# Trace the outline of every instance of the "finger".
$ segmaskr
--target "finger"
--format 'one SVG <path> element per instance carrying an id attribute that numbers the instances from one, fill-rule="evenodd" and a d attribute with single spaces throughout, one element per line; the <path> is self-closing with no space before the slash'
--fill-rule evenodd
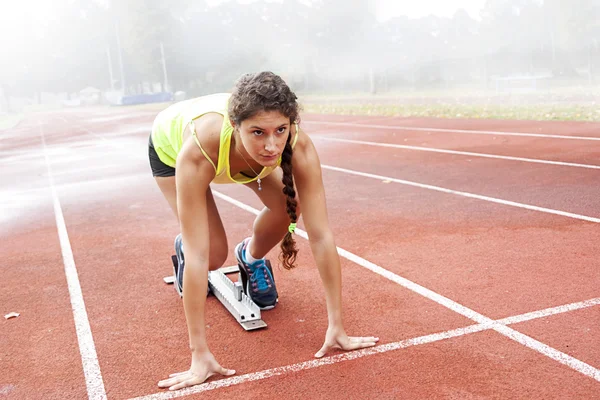
<path id="1" fill-rule="evenodd" d="M 325 343 L 321 349 L 315 354 L 315 357 L 320 358 L 324 356 L 329 350 L 334 349 L 341 349 L 342 347 L 337 343 L 332 344 L 326 343 Z"/>
<path id="2" fill-rule="evenodd" d="M 321 358 L 326 354 L 330 347 L 328 344 L 324 344 L 322 347 L 315 355 L 316 358 Z"/>
<path id="3" fill-rule="evenodd" d="M 353 342 L 378 342 L 379 340 L 379 338 L 375 337 L 349 337 L 349 339 Z"/>
<path id="4" fill-rule="evenodd" d="M 170 378 L 169 379 L 165 379 L 158 382 L 158 386 L 162 388 L 169 387 L 176 382 L 174 379 Z"/>
<path id="5" fill-rule="evenodd" d="M 208 375 L 207 379 L 217 374 L 219 374 L 225 376 L 230 376 L 235 374 L 237 372 L 234 370 L 224 368 L 219 365 L 218 365 L 216 369 Z"/>
<path id="6" fill-rule="evenodd" d="M 169 387 L 179 383 L 188 379 L 193 376 L 189 371 L 188 372 L 169 378 L 162 381 L 164 383 L 163 387 Z"/>
<path id="7" fill-rule="evenodd" d="M 375 342 L 364 342 L 360 344 L 361 346 L 361 348 L 366 348 L 376 346 L 377 343 Z"/>
<path id="8" fill-rule="evenodd" d="M 219 373 L 224 376 L 230 376 L 235 374 L 236 372 L 236 371 L 232 369 L 228 369 L 221 367 L 220 368 Z"/>
<path id="9" fill-rule="evenodd" d="M 344 350 L 355 350 L 370 347 L 372 347 L 376 345 L 376 342 L 353 342 L 344 348 Z"/>
<path id="10" fill-rule="evenodd" d="M 170 387 L 168 389 L 172 391 L 177 390 L 191 386 L 193 386 L 205 382 L 203 381 L 207 379 L 202 380 L 197 377 L 193 377 L 193 378 L 185 380 L 177 384 Z"/>
<path id="11" fill-rule="evenodd" d="M 185 374 L 178 375 L 164 380 L 161 380 L 158 384 L 158 386 L 163 388 L 166 387 L 170 387 L 183 381 L 190 378 L 189 377 L 186 372 Z"/>

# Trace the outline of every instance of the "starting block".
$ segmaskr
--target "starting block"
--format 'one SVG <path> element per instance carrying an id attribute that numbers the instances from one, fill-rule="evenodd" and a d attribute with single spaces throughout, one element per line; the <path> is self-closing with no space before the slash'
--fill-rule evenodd
<path id="1" fill-rule="evenodd" d="M 232 266 L 218 269 L 214 271 L 209 271 L 209 276 L 208 280 L 210 289 L 212 292 L 246 331 L 258 329 L 268 326 L 261 318 L 261 310 L 244 292 L 239 277 L 239 266 Z M 225 275 L 238 272 L 238 282 L 233 282 Z"/>
<path id="2" fill-rule="evenodd" d="M 208 284 L 210 290 L 243 328 L 247 331 L 254 330 L 267 327 L 267 325 L 261 318 L 261 309 L 244 293 L 239 275 L 239 267 L 235 265 L 208 272 Z M 175 283 L 175 276 L 168 276 L 163 279 L 165 283 L 170 284 Z M 238 281 L 234 282 L 227 277 L 227 274 L 238 273 Z"/>

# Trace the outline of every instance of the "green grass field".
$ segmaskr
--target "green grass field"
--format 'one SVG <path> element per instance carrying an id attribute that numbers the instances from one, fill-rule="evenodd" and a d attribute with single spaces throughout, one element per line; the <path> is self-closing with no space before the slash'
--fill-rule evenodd
<path id="1" fill-rule="evenodd" d="M 366 116 L 434 117 L 439 118 L 505 119 L 514 120 L 567 121 L 589 121 L 600 122 L 600 106 L 590 102 L 583 104 L 538 104 L 516 105 L 488 104 L 447 104 L 434 101 L 429 102 L 419 99 L 417 104 L 405 99 L 399 102 L 383 97 L 379 99 L 367 98 L 359 99 L 355 102 L 341 96 L 314 101 L 315 97 L 300 99 L 304 112 L 311 113 Z M 130 106 L 131 109 L 159 111 L 167 107 L 170 103 Z"/>
<path id="2" fill-rule="evenodd" d="M 413 117 L 496 119 L 524 120 L 569 121 L 600 121 L 600 106 L 593 104 L 569 104 L 507 105 L 494 104 L 484 105 L 460 104 L 433 104 L 388 103 L 384 104 L 370 103 L 359 104 L 330 102 L 326 103 L 320 103 L 304 102 L 303 107 L 305 112 L 315 113 L 366 116 L 390 116 Z"/>

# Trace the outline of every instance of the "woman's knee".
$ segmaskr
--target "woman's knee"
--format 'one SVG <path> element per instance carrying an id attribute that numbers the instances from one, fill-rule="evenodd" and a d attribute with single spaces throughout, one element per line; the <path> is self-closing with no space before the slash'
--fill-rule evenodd
<path id="1" fill-rule="evenodd" d="M 209 259 L 209 270 L 215 270 L 223 266 L 227 259 L 228 253 L 228 249 L 227 240 L 225 239 L 224 243 L 214 247 L 214 249 L 211 245 L 211 251 Z"/>

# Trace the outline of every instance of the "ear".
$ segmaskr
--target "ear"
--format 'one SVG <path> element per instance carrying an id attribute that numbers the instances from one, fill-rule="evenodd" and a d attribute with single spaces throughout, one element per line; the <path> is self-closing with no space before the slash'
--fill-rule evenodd
<path id="1" fill-rule="evenodd" d="M 231 125 L 235 130 L 236 127 L 235 122 L 230 118 L 229 117 L 229 121 Z"/>

